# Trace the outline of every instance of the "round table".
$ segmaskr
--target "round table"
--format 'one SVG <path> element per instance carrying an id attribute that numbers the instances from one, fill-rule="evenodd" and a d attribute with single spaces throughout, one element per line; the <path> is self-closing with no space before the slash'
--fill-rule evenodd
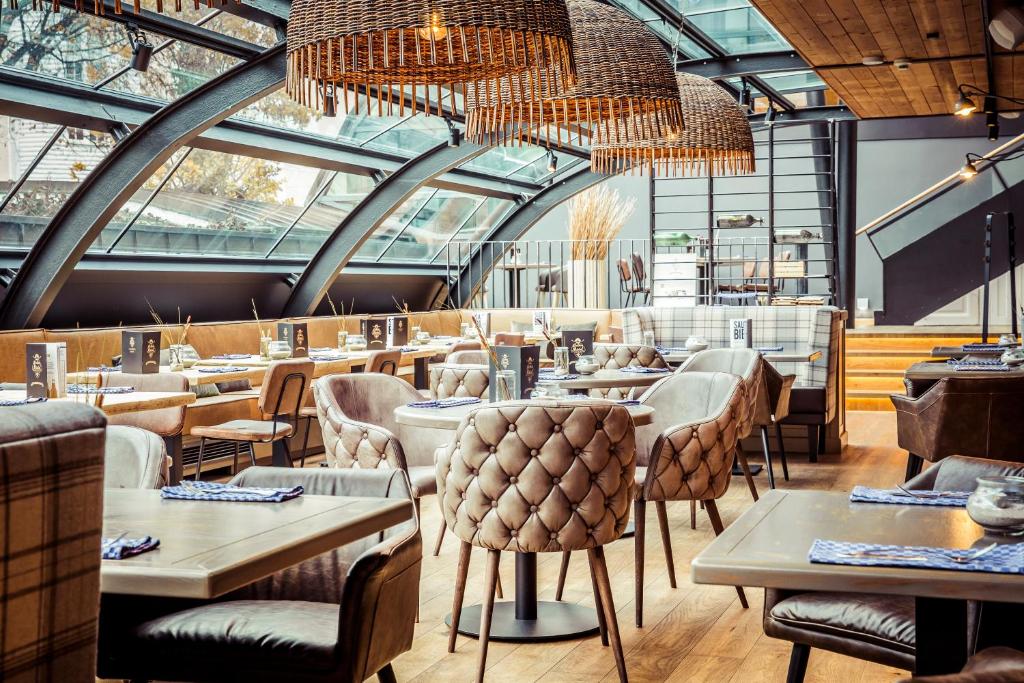
<path id="1" fill-rule="evenodd" d="M 495 602 L 490 633 L 490 640 L 518 642 L 542 642 L 577 638 L 597 633 L 598 625 L 596 611 L 592 608 L 565 602 L 537 601 L 537 558 L 535 553 L 515 553 L 516 581 L 515 602 Z M 469 412 L 488 403 L 484 402 L 443 408 L 419 408 L 400 406 L 393 411 L 399 425 L 453 432 Z M 463 607 L 459 623 L 459 633 L 478 638 L 481 605 Z M 636 425 L 651 424 L 655 409 L 642 405 L 627 405 L 627 409 Z M 444 619 L 450 626 L 451 614 Z"/>
<path id="2" fill-rule="evenodd" d="M 635 372 L 627 372 L 617 369 L 603 369 L 589 375 L 580 374 L 574 379 L 561 379 L 556 375 L 545 373 L 538 380 L 545 382 L 553 382 L 574 394 L 587 394 L 592 389 L 633 388 L 638 387 L 644 388 L 652 385 L 661 379 L 672 374 L 671 370 L 664 372 L 641 373 Z"/>

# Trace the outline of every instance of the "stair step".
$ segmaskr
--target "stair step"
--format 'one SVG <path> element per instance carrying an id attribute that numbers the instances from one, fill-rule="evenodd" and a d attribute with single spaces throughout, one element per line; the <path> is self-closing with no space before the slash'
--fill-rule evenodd
<path id="1" fill-rule="evenodd" d="M 915 349 L 930 352 L 934 346 L 958 346 L 965 343 L 978 340 L 979 335 L 966 335 L 955 337 L 929 337 L 907 336 L 868 337 L 860 336 L 847 336 L 847 350 L 898 349 Z"/>
<path id="2" fill-rule="evenodd" d="M 889 369 L 875 368 L 859 368 L 855 369 L 847 368 L 847 377 L 893 377 L 902 379 L 905 373 L 904 369 L 897 369 L 893 368 Z"/>
<path id="3" fill-rule="evenodd" d="M 847 356 L 846 365 L 847 372 L 872 371 L 898 371 L 902 374 L 907 368 L 915 362 L 928 360 L 931 358 L 924 356 L 870 356 L 866 357 L 854 356 Z"/>
<path id="4" fill-rule="evenodd" d="M 894 408 L 891 401 L 887 396 L 885 399 L 875 398 L 861 398 L 847 397 L 846 402 L 846 407 L 847 411 L 859 411 L 894 412 Z"/>
<path id="5" fill-rule="evenodd" d="M 851 375 L 847 374 L 846 384 L 848 395 L 851 390 L 864 390 L 877 391 L 889 393 L 904 391 L 904 385 L 902 375 L 896 376 L 863 376 Z"/>
<path id="6" fill-rule="evenodd" d="M 927 349 L 919 349 L 895 347 L 893 348 L 867 349 L 853 349 L 847 348 L 846 353 L 847 357 L 912 357 L 931 358 L 931 346 Z"/>

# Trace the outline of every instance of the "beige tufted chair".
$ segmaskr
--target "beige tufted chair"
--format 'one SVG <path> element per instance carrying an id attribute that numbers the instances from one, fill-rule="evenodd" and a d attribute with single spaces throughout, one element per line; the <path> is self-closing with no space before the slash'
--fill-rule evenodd
<path id="1" fill-rule="evenodd" d="M 474 365 L 487 365 L 489 361 L 487 352 L 483 350 L 466 350 L 462 351 L 453 352 L 447 356 L 445 362 L 451 364 Z"/>
<path id="2" fill-rule="evenodd" d="M 169 482 L 169 460 L 163 440 L 155 433 L 136 427 L 120 425 L 108 425 L 104 453 L 104 488 L 158 489 Z"/>
<path id="3" fill-rule="evenodd" d="M 466 351 L 478 351 L 482 350 L 482 346 L 479 341 L 463 340 L 459 340 L 450 347 L 445 358 L 445 362 L 460 362 L 452 359 L 452 355 Z"/>
<path id="4" fill-rule="evenodd" d="M 432 398 L 441 399 L 453 397 L 472 397 L 485 398 L 488 393 L 489 382 L 488 365 L 464 365 L 447 362 L 443 364 L 432 366 L 430 372 L 430 394 Z"/>
<path id="5" fill-rule="evenodd" d="M 617 369 L 633 366 L 661 368 L 667 368 L 668 364 L 661 355 L 654 347 L 638 345 L 616 344 L 595 344 L 594 349 L 594 356 L 601 369 Z M 626 388 L 613 388 L 611 389 L 591 389 L 591 396 L 618 400 L 629 397 L 630 389 Z"/>
<path id="6" fill-rule="evenodd" d="M 489 550 L 480 632 L 481 649 L 477 680 L 483 680 L 500 551 L 530 553 L 587 550 L 595 580 L 595 598 L 614 652 L 620 680 L 626 680 L 625 666 L 602 546 L 619 538 L 627 526 L 635 473 L 635 447 L 633 422 L 625 407 L 606 401 L 590 400 L 558 401 L 536 400 L 492 404 L 472 410 L 462 421 L 451 444 L 437 452 L 437 483 L 446 526 L 462 541 L 448 651 L 454 650 L 472 544 Z"/>

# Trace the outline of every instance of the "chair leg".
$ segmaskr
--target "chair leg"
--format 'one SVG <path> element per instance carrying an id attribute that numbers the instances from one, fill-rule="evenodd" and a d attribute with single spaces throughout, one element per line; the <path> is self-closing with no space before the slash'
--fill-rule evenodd
<path id="1" fill-rule="evenodd" d="M 773 466 L 768 438 L 768 431 L 766 426 L 760 426 L 761 437 L 769 488 L 773 490 L 775 489 L 775 482 Z"/>
<path id="2" fill-rule="evenodd" d="M 240 446 L 238 441 L 233 442 L 234 449 L 232 469 L 232 475 L 238 474 L 238 463 L 240 452 Z"/>
<path id="3" fill-rule="evenodd" d="M 377 672 L 377 676 L 379 683 L 397 683 L 397 679 L 395 673 L 391 664 L 389 663 Z"/>
<path id="4" fill-rule="evenodd" d="M 502 583 L 501 578 L 499 573 L 496 579 L 496 595 L 498 599 L 504 599 Z"/>
<path id="5" fill-rule="evenodd" d="M 588 564 L 592 582 L 592 588 L 594 593 L 595 607 L 597 614 L 602 646 L 609 646 L 607 624 L 600 594 L 598 582 L 593 563 L 588 560 Z"/>
<path id="6" fill-rule="evenodd" d="M 807 425 L 807 442 L 808 446 L 809 462 L 814 463 L 818 462 L 818 425 Z"/>
<path id="7" fill-rule="evenodd" d="M 561 601 L 563 596 L 564 588 L 571 555 L 571 551 L 563 551 L 555 595 L 555 601 Z"/>
<path id="8" fill-rule="evenodd" d="M 608 571 L 602 545 L 588 550 L 589 557 L 596 576 L 610 642 L 615 657 L 620 683 L 624 683 L 628 680 L 622 644 L 620 637 Z"/>
<path id="9" fill-rule="evenodd" d="M 501 551 L 490 549 L 486 552 L 488 553 L 484 592 L 484 601 L 481 611 L 481 617 L 479 634 L 480 650 L 478 667 L 476 679 L 477 683 L 483 683 L 486 664 L 486 660 L 489 641 L 489 633 L 492 619 L 496 587 L 498 579 L 498 570 Z"/>
<path id="10" fill-rule="evenodd" d="M 304 465 L 308 449 L 309 433 L 312 427 L 312 417 L 306 417 L 306 423 L 302 451 L 300 461 L 300 467 L 304 467 Z"/>
<path id="11" fill-rule="evenodd" d="M 667 516 L 666 501 L 656 501 L 655 505 L 659 522 L 661 536 L 671 588 L 677 588 L 669 528 Z"/>
<path id="12" fill-rule="evenodd" d="M 458 631 L 459 621 L 463 603 L 472 547 L 468 542 L 461 542 L 457 568 L 453 608 L 451 615 L 451 626 L 449 635 L 448 652 L 454 653 Z"/>
<path id="13" fill-rule="evenodd" d="M 787 676 L 787 683 L 803 683 L 805 676 L 809 658 L 810 650 L 810 646 L 800 643 L 794 643 L 792 648 L 789 666 Z"/>
<path id="14" fill-rule="evenodd" d="M 704 500 L 705 507 L 716 536 L 720 535 L 724 529 L 717 507 L 716 501 L 712 499 Z M 749 607 L 743 588 L 739 586 L 735 586 L 742 607 L 745 609 Z"/>
<path id="15" fill-rule="evenodd" d="M 695 500 L 690 500 L 690 519 L 691 529 L 694 530 L 696 529 L 696 521 L 697 505 Z"/>
<path id="16" fill-rule="evenodd" d="M 201 474 L 204 456 L 205 444 L 206 438 L 201 436 L 200 441 L 197 464 L 196 463 L 195 481 L 199 481 Z"/>
<path id="17" fill-rule="evenodd" d="M 787 461 L 781 424 L 775 423 L 776 436 L 778 443 L 779 457 L 783 472 L 784 480 L 789 481 L 788 465 Z"/>
<path id="18" fill-rule="evenodd" d="M 906 466 L 905 480 L 908 481 L 919 474 L 920 474 L 923 464 L 923 460 L 921 457 L 908 452 L 907 467 Z"/>
<path id="19" fill-rule="evenodd" d="M 643 601 L 645 537 L 645 523 L 646 501 L 637 498 L 634 502 L 634 516 L 635 532 L 634 536 L 635 546 L 635 623 L 638 628 L 643 626 Z"/>
<path id="20" fill-rule="evenodd" d="M 248 442 L 248 449 L 250 458 L 251 466 L 255 467 L 257 463 L 254 449 L 254 445 L 252 442 Z"/>
<path id="21" fill-rule="evenodd" d="M 736 455 L 737 461 L 743 474 L 754 501 L 756 502 L 759 498 L 754 480 L 750 471 L 749 464 L 745 452 L 741 446 L 737 445 Z"/>
<path id="22" fill-rule="evenodd" d="M 446 523 L 442 518 L 440 525 L 438 533 L 433 552 L 433 554 L 435 557 L 439 556 L 446 530 Z"/>

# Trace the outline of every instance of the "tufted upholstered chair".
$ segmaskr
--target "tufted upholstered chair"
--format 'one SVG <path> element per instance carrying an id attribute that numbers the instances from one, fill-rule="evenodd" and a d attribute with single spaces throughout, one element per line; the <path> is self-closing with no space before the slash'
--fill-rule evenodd
<path id="1" fill-rule="evenodd" d="M 488 369 L 487 365 L 466 365 L 446 363 L 431 367 L 430 374 L 430 394 L 432 398 L 441 399 L 455 397 L 485 397 L 488 393 L 489 382 Z"/>
<path id="2" fill-rule="evenodd" d="M 466 351 L 482 351 L 482 344 L 478 341 L 467 340 L 463 339 L 456 342 L 450 347 L 445 358 L 445 362 L 460 362 L 452 359 L 452 355 Z"/>
<path id="3" fill-rule="evenodd" d="M 152 432 L 135 427 L 108 425 L 104 454 L 105 461 L 104 478 L 104 488 L 159 489 L 168 482 L 169 472 L 168 457 L 163 440 Z"/>
<path id="4" fill-rule="evenodd" d="M 491 404 L 471 411 L 459 425 L 453 441 L 436 455 L 438 488 L 445 524 L 462 541 L 448 651 L 453 652 L 472 545 L 488 549 L 488 562 L 480 631 L 481 648 L 477 681 L 483 679 L 500 552 L 531 553 L 587 550 L 595 580 L 595 598 L 614 652 L 620 680 L 626 680 L 626 671 L 602 546 L 621 537 L 627 525 L 635 472 L 634 423 L 625 407 L 603 400 L 530 400 Z"/>
<path id="5" fill-rule="evenodd" d="M 489 361 L 487 352 L 483 350 L 465 350 L 451 353 L 447 356 L 445 362 L 452 364 L 475 365 L 487 365 Z"/>
<path id="6" fill-rule="evenodd" d="M 667 368 L 668 364 L 661 355 L 654 347 L 638 345 L 616 344 L 594 344 L 594 356 L 601 369 L 616 369 L 632 366 Z M 590 393 L 592 397 L 606 398 L 615 400 L 627 398 L 630 392 L 629 388 L 612 388 L 610 389 L 592 389 Z"/>
<path id="7" fill-rule="evenodd" d="M 249 681 L 318 683 L 363 681 L 375 674 L 381 683 L 395 682 L 391 661 L 412 647 L 422 559 L 422 543 L 416 518 L 312 558 L 254 582 L 213 602 L 142 601 L 136 596 L 104 596 L 98 666 L 90 674 L 110 678 L 138 680 Z M 246 470 L 230 480 L 233 485 L 263 487 L 290 487 L 301 484 L 309 495 L 348 496 L 407 501 L 411 498 L 406 479 L 400 472 L 255 467 Z"/>
<path id="8" fill-rule="evenodd" d="M 186 419 L 186 406 L 144 411 L 108 416 L 108 425 L 123 425 L 137 427 L 156 434 L 164 440 L 167 452 L 172 461 L 171 465 L 176 477 L 180 477 L 182 465 L 181 438 Z M 102 385 L 108 387 L 131 386 L 140 391 L 171 392 L 181 392 L 190 391 L 188 378 L 178 373 L 135 374 L 119 372 L 103 374 Z"/>

